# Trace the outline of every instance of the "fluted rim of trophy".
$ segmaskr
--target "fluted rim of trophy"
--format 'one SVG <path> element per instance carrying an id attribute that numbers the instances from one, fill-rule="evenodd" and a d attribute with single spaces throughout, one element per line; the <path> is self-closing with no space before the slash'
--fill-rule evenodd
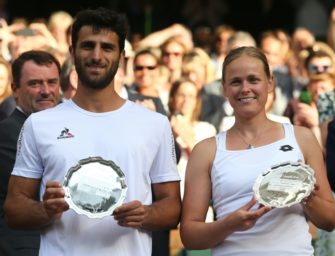
<path id="1" fill-rule="evenodd" d="M 127 189 L 125 176 L 120 167 L 111 160 L 106 160 L 101 157 L 97 156 L 95 157 L 89 157 L 81 160 L 74 166 L 69 169 L 64 179 L 63 186 L 65 193 L 65 200 L 69 205 L 70 209 L 74 210 L 77 214 L 85 215 L 90 218 L 101 218 L 112 215 L 113 211 L 125 201 Z"/>

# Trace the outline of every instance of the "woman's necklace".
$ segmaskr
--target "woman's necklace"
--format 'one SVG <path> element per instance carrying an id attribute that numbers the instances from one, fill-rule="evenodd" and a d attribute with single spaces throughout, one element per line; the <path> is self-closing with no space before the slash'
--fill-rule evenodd
<path id="1" fill-rule="evenodd" d="M 243 136 L 240 130 L 238 129 L 240 128 L 235 127 L 235 130 L 237 134 L 244 143 L 245 144 L 247 145 L 247 149 L 252 149 L 256 147 L 253 146 L 253 142 L 258 138 L 260 134 L 266 130 L 267 126 L 268 125 L 265 125 L 264 130 L 263 128 L 260 132 L 259 131 L 256 135 L 250 142 L 247 142 Z"/>

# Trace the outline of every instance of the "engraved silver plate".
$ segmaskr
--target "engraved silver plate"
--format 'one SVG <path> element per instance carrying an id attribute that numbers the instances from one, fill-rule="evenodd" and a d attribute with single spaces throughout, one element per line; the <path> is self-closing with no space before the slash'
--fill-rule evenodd
<path id="1" fill-rule="evenodd" d="M 65 192 L 65 199 L 71 209 L 73 209 L 76 213 L 85 215 L 91 218 L 100 218 L 109 216 L 113 213 L 114 209 L 122 204 L 126 196 L 127 187 L 124 174 L 120 168 L 112 161 L 104 159 L 100 157 L 90 157 L 85 159 L 80 160 L 78 164 L 70 168 L 65 178 L 63 185 Z"/>
<path id="2" fill-rule="evenodd" d="M 275 166 L 258 176 L 254 184 L 253 188 L 257 201 L 261 204 L 268 206 L 277 208 L 288 207 L 301 202 L 305 198 L 309 196 L 314 187 L 315 183 L 314 170 L 309 166 L 305 164 L 293 162 L 287 162 Z"/>

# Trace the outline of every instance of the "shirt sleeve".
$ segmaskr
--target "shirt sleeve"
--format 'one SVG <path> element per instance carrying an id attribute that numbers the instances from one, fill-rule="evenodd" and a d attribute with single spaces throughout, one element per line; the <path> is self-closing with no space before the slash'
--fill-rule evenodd
<path id="1" fill-rule="evenodd" d="M 180 179 L 177 169 L 175 147 L 174 138 L 172 132 L 170 124 L 167 118 L 166 118 L 163 125 L 163 132 L 160 138 L 160 144 L 157 151 L 155 158 L 151 167 L 150 174 L 151 179 L 153 183 L 160 183 L 172 181 L 179 181 Z"/>
<path id="2" fill-rule="evenodd" d="M 37 149 L 36 139 L 33 128 L 32 118 L 30 116 L 24 124 L 21 130 L 18 140 L 17 144 L 17 148 L 16 159 L 12 175 L 38 179 L 42 177 L 43 167 L 40 155 Z"/>

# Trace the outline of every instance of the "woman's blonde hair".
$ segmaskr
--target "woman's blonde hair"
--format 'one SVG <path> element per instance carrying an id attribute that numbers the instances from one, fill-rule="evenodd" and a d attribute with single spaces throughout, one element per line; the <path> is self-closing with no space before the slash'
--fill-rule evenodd
<path id="1" fill-rule="evenodd" d="M 203 65 L 205 69 L 206 79 L 205 83 L 209 83 L 214 81 L 215 79 L 215 69 L 213 64 L 208 54 L 202 49 L 198 47 L 196 47 L 184 55 L 183 60 L 182 70 L 185 71 L 189 67 Z"/>

